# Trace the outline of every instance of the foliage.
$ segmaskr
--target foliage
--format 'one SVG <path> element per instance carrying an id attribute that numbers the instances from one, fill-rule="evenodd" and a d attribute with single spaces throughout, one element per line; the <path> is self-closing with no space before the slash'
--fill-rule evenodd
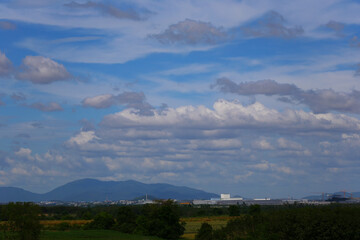
<path id="1" fill-rule="evenodd" d="M 211 225 L 207 223 L 202 223 L 202 224 L 198 232 L 195 237 L 195 240 L 213 240 L 213 229 Z"/>
<path id="2" fill-rule="evenodd" d="M 85 225 L 85 228 L 88 229 L 111 229 L 114 227 L 115 223 L 113 216 L 106 212 L 100 212 L 100 213 L 96 215 L 93 221 Z"/>
<path id="3" fill-rule="evenodd" d="M 122 206 L 124 207 L 120 207 L 116 216 L 116 222 L 115 229 L 125 233 L 132 233 L 135 231 L 136 227 L 136 215 L 132 209 L 131 207 L 127 206 Z"/>
<path id="4" fill-rule="evenodd" d="M 15 203 L 10 203 L 4 207 L 2 213 L 7 221 L 3 226 L 3 234 L 5 239 L 33 240 L 39 239 L 41 231 L 41 227 L 39 218 L 40 210 L 38 206 L 34 204 L 30 203 L 22 203 L 19 202 Z"/>
<path id="5" fill-rule="evenodd" d="M 213 239 L 220 240 L 236 240 L 240 239 L 265 240 L 314 240 L 331 239 L 356 240 L 360 240 L 360 208 L 357 206 L 350 206 L 332 205 L 323 207 L 319 206 L 293 207 L 269 210 L 263 213 L 260 208 L 256 206 L 249 208 L 249 212 L 235 219 L 230 220 L 225 227 L 211 232 Z M 200 227 L 198 234 L 203 231 Z"/>
<path id="6" fill-rule="evenodd" d="M 228 209 L 229 215 L 230 216 L 239 216 L 240 214 L 240 207 L 236 205 L 231 205 L 231 207 L 230 205 Z"/>

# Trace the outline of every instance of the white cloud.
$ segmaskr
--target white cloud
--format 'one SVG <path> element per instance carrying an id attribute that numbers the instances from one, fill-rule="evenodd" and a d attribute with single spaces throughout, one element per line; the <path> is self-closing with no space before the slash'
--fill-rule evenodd
<path id="1" fill-rule="evenodd" d="M 94 131 L 87 131 L 85 132 L 81 132 L 77 135 L 74 137 L 70 138 L 67 142 L 69 145 L 73 145 L 76 144 L 81 145 L 89 142 L 95 139 L 100 139 L 96 136 Z"/>
<path id="2" fill-rule="evenodd" d="M 48 84 L 57 81 L 63 81 L 68 79 L 71 77 L 70 73 L 66 70 L 64 66 L 48 58 L 40 56 L 26 56 L 23 60 L 22 64 L 21 69 L 16 75 L 18 79 L 31 81 L 32 83 L 39 84 Z"/>
<path id="3" fill-rule="evenodd" d="M 265 150 L 272 150 L 275 148 L 271 145 L 270 141 L 269 143 L 266 139 L 260 139 L 252 142 L 252 146 L 256 149 Z"/>
<path id="4" fill-rule="evenodd" d="M 111 106 L 114 104 L 113 97 L 115 97 L 111 94 L 102 94 L 104 95 L 100 95 L 92 97 L 85 98 L 82 102 L 83 106 L 89 107 L 100 108 L 106 108 Z"/>

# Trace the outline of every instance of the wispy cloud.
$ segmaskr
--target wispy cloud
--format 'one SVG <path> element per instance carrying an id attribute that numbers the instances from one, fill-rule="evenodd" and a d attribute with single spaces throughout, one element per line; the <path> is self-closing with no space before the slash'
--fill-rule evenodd
<path id="1" fill-rule="evenodd" d="M 21 92 L 16 92 L 18 93 L 13 93 L 11 96 L 12 99 L 17 102 L 21 101 L 25 101 L 27 98 L 25 94 Z"/>
<path id="2" fill-rule="evenodd" d="M 0 29 L 7 30 L 12 30 L 16 29 L 16 25 L 14 23 L 7 21 L 0 21 Z"/>
<path id="3" fill-rule="evenodd" d="M 80 3 L 73 1 L 72 2 L 64 4 L 66 7 L 74 9 L 93 9 L 97 10 L 106 15 L 120 19 L 140 20 L 144 20 L 146 16 L 142 16 L 141 14 L 130 8 L 124 9 L 118 8 L 112 5 L 97 2 L 89 1 L 85 3 Z"/>
<path id="4" fill-rule="evenodd" d="M 128 108 L 133 108 L 139 110 L 139 113 L 144 115 L 153 114 L 150 110 L 154 108 L 150 104 L 146 102 L 145 94 L 141 92 L 126 92 L 116 95 L 106 94 L 85 98 L 82 102 L 83 107 L 91 107 L 101 109 L 110 107 L 114 105 L 124 105 Z"/>
<path id="5" fill-rule="evenodd" d="M 255 23 L 245 27 L 241 27 L 243 34 L 248 37 L 278 37 L 282 38 L 289 39 L 301 36 L 304 32 L 304 30 L 301 26 L 287 27 L 285 24 L 286 22 L 283 16 L 278 13 L 274 11 L 270 11 L 269 13 L 265 14 L 266 15 Z"/>
<path id="6" fill-rule="evenodd" d="M 228 35 L 224 29 L 220 28 L 214 26 L 210 23 L 188 19 L 169 26 L 163 33 L 149 35 L 150 38 L 153 38 L 164 44 L 176 44 L 176 43 L 193 45 L 200 44 L 208 44 L 213 45 L 227 40 Z"/>
<path id="7" fill-rule="evenodd" d="M 45 112 L 52 112 L 63 111 L 63 109 L 60 104 L 59 104 L 55 102 L 51 102 L 47 104 L 42 103 L 38 102 L 34 103 L 26 106 Z"/>
<path id="8" fill-rule="evenodd" d="M 219 87 L 222 92 L 248 96 L 251 95 L 262 95 L 273 96 L 275 95 L 280 96 L 279 100 L 291 103 L 301 103 L 308 106 L 316 113 L 322 113 L 331 111 L 335 111 L 351 113 L 360 113 L 360 91 L 354 90 L 349 93 L 337 92 L 331 89 L 302 90 L 293 84 L 279 83 L 273 80 L 262 80 L 250 82 L 242 82 L 238 84 L 226 78 L 221 78 L 216 81 L 215 87 Z"/>
<path id="9" fill-rule="evenodd" d="M 331 20 L 332 21 L 329 21 L 326 25 L 325 23 L 325 27 L 335 32 L 336 35 L 340 37 L 343 36 L 344 36 L 343 31 L 345 27 L 345 24 L 343 23 Z"/>

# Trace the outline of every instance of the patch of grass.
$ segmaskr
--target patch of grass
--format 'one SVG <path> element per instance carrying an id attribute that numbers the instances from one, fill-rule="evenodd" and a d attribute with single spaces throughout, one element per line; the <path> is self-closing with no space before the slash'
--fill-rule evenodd
<path id="1" fill-rule="evenodd" d="M 41 236 L 40 240 L 97 240 L 161 240 L 160 238 L 154 237 L 137 235 L 121 233 L 116 231 L 106 230 L 72 230 L 68 231 L 44 231 Z"/>

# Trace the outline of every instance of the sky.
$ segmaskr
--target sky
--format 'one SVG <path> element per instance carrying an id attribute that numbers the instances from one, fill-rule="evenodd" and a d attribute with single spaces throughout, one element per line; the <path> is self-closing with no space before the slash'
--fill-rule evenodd
<path id="1" fill-rule="evenodd" d="M 39 193 L 43 193 L 68 182 L 84 178 L 119 181 L 132 179 L 146 183 L 165 183 L 196 188 L 215 193 L 229 193 L 246 197 L 301 197 L 323 192 L 348 191 L 360 191 L 360 23 L 360 2 L 349 0 L 286 1 L 282 0 L 142 0 L 101 1 L 93 0 L 1 0 L 0 5 L 0 186 L 13 186 Z"/>

